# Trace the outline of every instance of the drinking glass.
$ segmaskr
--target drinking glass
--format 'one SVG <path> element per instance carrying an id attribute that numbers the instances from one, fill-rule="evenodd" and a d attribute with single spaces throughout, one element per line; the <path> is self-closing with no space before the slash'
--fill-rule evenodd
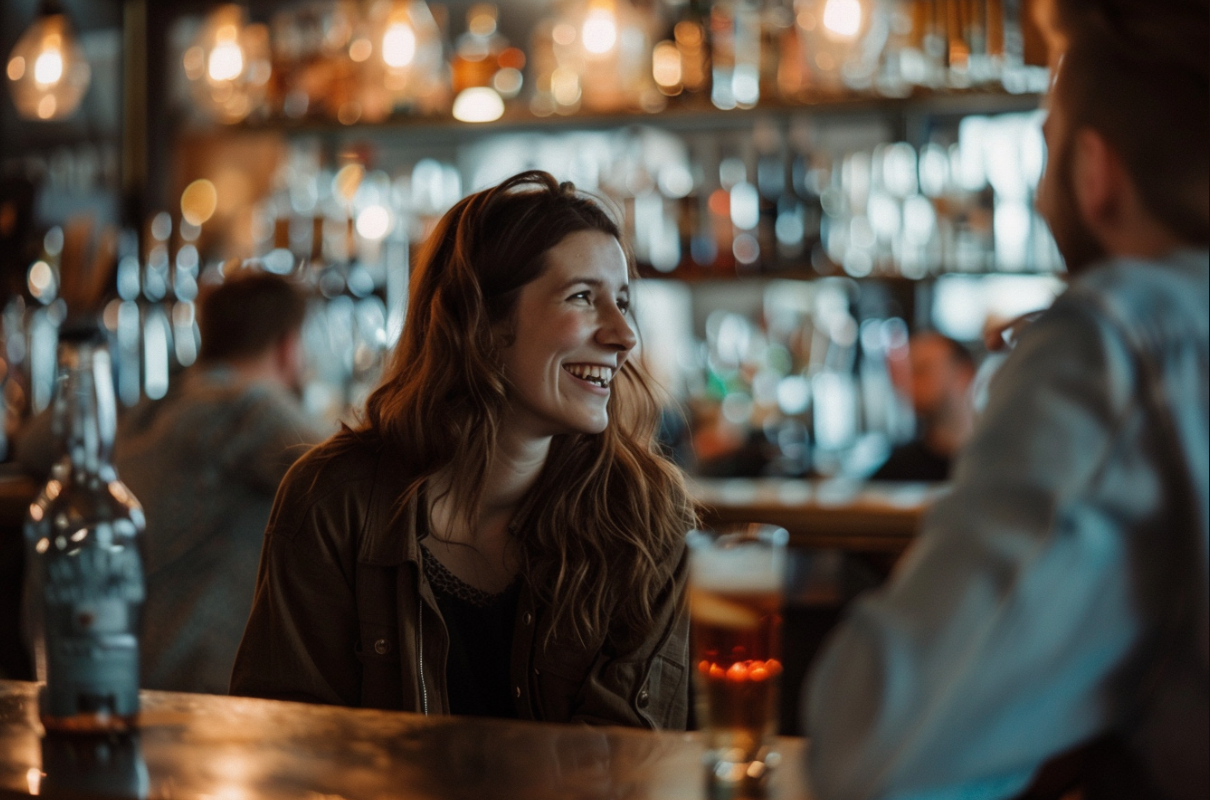
<path id="1" fill-rule="evenodd" d="M 697 716 L 705 737 L 710 782 L 737 785 L 761 780 L 778 759 L 773 747 L 778 717 L 779 677 L 782 671 L 781 652 L 781 626 L 785 584 L 787 531 L 770 525 L 750 525 L 732 532 L 694 531 L 689 534 L 690 560 L 690 586 L 689 590 Z"/>

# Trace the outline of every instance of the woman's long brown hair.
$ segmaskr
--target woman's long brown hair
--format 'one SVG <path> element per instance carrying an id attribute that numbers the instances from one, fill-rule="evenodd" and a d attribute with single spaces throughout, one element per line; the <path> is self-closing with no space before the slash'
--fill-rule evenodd
<path id="1" fill-rule="evenodd" d="M 362 424 L 346 436 L 378 438 L 399 455 L 400 465 L 412 475 L 400 504 L 411 502 L 432 476 L 448 478 L 453 508 L 465 509 L 464 523 L 474 525 L 488 466 L 495 457 L 500 426 L 511 401 L 500 357 L 521 288 L 543 273 L 547 252 L 571 233 L 595 229 L 622 241 L 617 225 L 595 201 L 543 172 L 529 170 L 459 202 L 440 221 L 419 254 L 410 285 L 410 298 L 404 330 L 381 384 L 368 399 Z M 610 422 L 603 433 L 556 435 L 538 480 L 522 501 L 511 527 L 520 544 L 522 577 L 554 616 L 550 630 L 586 642 L 604 642 L 607 636 L 639 635 L 649 627 L 660 591 L 667 589 L 686 531 L 694 525 L 694 512 L 679 470 L 661 455 L 655 437 L 660 408 L 636 360 L 628 360 L 614 379 L 608 408 Z M 631 277 L 635 270 L 627 249 Z"/>

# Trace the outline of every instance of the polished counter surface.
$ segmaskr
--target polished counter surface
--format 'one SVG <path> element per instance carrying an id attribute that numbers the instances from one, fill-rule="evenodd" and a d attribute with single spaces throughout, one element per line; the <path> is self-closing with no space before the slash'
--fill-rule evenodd
<path id="1" fill-rule="evenodd" d="M 789 530 L 791 546 L 809 548 L 833 548 L 850 551 L 895 554 L 901 553 L 914 539 L 924 515 L 931 503 L 946 490 L 947 484 L 871 482 L 838 479 L 820 480 L 769 478 L 745 479 L 691 479 L 690 489 L 702 512 L 703 523 L 708 526 L 722 526 L 740 523 L 761 522 L 779 525 Z"/>
<path id="2" fill-rule="evenodd" d="M 97 795 L 252 800 L 259 798 L 466 800 L 521 799 L 530 800 L 601 800 L 612 799 L 695 800 L 711 797 L 701 764 L 702 744 L 698 734 L 419 715 L 219 696 L 145 691 L 138 737 L 91 745 L 66 736 L 45 737 L 36 714 L 38 683 L 0 681 L 0 797 Z M 778 740 L 783 763 L 773 771 L 766 797 L 776 800 L 809 800 L 804 771 L 805 741 L 796 737 Z"/>

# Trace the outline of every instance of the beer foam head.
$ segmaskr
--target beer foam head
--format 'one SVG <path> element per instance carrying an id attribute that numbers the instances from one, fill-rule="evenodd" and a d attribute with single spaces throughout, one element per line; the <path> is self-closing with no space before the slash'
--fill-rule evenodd
<path id="1" fill-rule="evenodd" d="M 691 576 L 694 587 L 711 591 L 755 593 L 782 591 L 785 581 L 785 549 L 756 545 L 728 547 L 695 546 L 692 552 Z"/>

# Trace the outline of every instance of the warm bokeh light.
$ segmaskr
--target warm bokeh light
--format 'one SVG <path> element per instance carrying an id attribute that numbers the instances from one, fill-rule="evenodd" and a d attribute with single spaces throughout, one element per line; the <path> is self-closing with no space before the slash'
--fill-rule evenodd
<path id="1" fill-rule="evenodd" d="M 228 24 L 220 27 L 216 33 L 216 42 L 209 56 L 207 70 L 209 77 L 212 81 L 228 81 L 236 79 L 244 70 L 244 54 L 237 40 L 237 30 L 234 25 Z"/>
<path id="2" fill-rule="evenodd" d="M 365 175 L 365 169 L 361 164 L 352 163 L 346 165 L 339 170 L 334 177 L 332 186 L 334 194 L 341 198 L 346 202 L 351 202 Z"/>
<path id="3" fill-rule="evenodd" d="M 563 106 L 571 106 L 579 101 L 581 93 L 579 76 L 572 70 L 561 67 L 554 70 L 551 76 L 551 90 L 556 102 Z"/>
<path id="4" fill-rule="evenodd" d="M 662 41 L 654 47 L 652 57 L 652 77 L 660 88 L 671 94 L 675 94 L 680 91 L 682 78 L 682 67 L 680 53 L 675 43 L 671 41 Z"/>
<path id="5" fill-rule="evenodd" d="M 491 87 L 471 87 L 460 92 L 454 102 L 452 114 L 455 118 L 464 122 L 479 123 L 493 121 L 500 118 L 504 112 L 504 105 L 501 96 Z"/>
<path id="6" fill-rule="evenodd" d="M 24 118 L 39 120 L 61 119 L 70 115 L 79 105 L 89 85 L 91 69 L 76 42 L 65 15 L 60 13 L 40 15 L 18 40 L 10 53 L 5 70 L 13 100 L 19 114 Z"/>
<path id="7" fill-rule="evenodd" d="M 36 298 L 49 300 L 54 290 L 54 275 L 52 269 L 46 261 L 38 260 L 29 268 L 28 279 L 28 286 L 32 295 Z"/>
<path id="8" fill-rule="evenodd" d="M 46 37 L 43 44 L 45 48 L 35 61 L 34 76 L 37 83 L 44 86 L 55 83 L 61 79 L 64 71 L 63 56 L 61 50 L 61 38 L 56 35 Z"/>
<path id="9" fill-rule="evenodd" d="M 391 228 L 391 219 L 389 211 L 381 205 L 371 205 L 362 210 L 356 217 L 356 228 L 359 235 L 368 240 L 380 240 L 385 237 Z"/>
<path id="10" fill-rule="evenodd" d="M 497 10 L 494 5 L 486 3 L 480 3 L 473 6 L 467 14 L 469 32 L 476 36 L 485 37 L 495 34 L 497 27 Z"/>
<path id="11" fill-rule="evenodd" d="M 383 39 L 383 59 L 387 65 L 393 68 L 403 68 L 412 63 L 416 53 L 416 36 L 410 24 L 405 21 L 393 21 L 388 27 Z"/>
<path id="12" fill-rule="evenodd" d="M 560 23 L 555 25 L 552 31 L 552 39 L 558 45 L 565 47 L 570 46 L 576 40 L 576 30 L 572 25 L 565 23 Z"/>
<path id="13" fill-rule="evenodd" d="M 181 210 L 183 218 L 193 225 L 200 226 L 210 219 L 217 208 L 218 197 L 216 188 L 212 182 L 206 179 L 198 179 L 189 184 L 182 194 L 181 201 Z"/>
<path id="14" fill-rule="evenodd" d="M 350 59 L 358 63 L 366 61 L 372 54 L 373 46 L 370 40 L 366 38 L 358 38 L 351 42 L 348 49 Z"/>
<path id="15" fill-rule="evenodd" d="M 518 68 L 506 67 L 497 71 L 492 80 L 493 87 L 504 97 L 514 97 L 519 94 L 523 84 L 523 74 Z"/>
<path id="16" fill-rule="evenodd" d="M 823 25 L 826 30 L 837 38 L 851 38 L 857 35 L 861 27 L 863 14 L 860 0 L 827 0 L 823 13 Z"/>
<path id="17" fill-rule="evenodd" d="M 590 6 L 581 30 L 581 35 L 585 50 L 594 55 L 604 54 L 613 48 L 617 42 L 618 32 L 618 26 L 615 10 L 613 3 L 606 0 L 594 0 Z"/>
<path id="18" fill-rule="evenodd" d="M 272 72 L 268 27 L 263 24 L 247 24 L 245 11 L 235 3 L 215 6 L 208 14 L 194 43 L 184 51 L 182 62 L 199 107 L 208 110 L 224 123 L 236 123 L 247 117 L 262 100 Z"/>

